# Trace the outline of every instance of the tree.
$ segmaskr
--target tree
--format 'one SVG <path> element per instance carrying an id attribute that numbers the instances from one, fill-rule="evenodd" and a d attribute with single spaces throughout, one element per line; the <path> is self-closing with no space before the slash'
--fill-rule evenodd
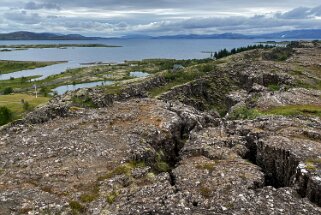
<path id="1" fill-rule="evenodd" d="M 8 108 L 3 106 L 1 107 L 0 108 L 0 126 L 8 123 L 11 121 L 12 121 L 13 117 L 12 111 Z"/>

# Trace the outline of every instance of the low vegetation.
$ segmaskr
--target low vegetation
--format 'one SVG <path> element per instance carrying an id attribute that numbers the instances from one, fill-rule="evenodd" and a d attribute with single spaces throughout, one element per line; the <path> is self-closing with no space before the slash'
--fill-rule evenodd
<path id="1" fill-rule="evenodd" d="M 3 114 L 2 119 L 5 119 L 2 124 L 5 124 L 13 120 L 21 118 L 25 113 L 30 111 L 34 109 L 37 106 L 45 103 L 50 99 L 46 97 L 41 97 L 35 98 L 35 96 L 24 94 L 13 94 L 11 95 L 4 95 L 0 96 L 0 106 L 2 106 L 3 110 L 2 109 L 4 116 Z"/>
<path id="2" fill-rule="evenodd" d="M 284 106 L 272 107 L 268 109 L 264 110 L 260 110 L 253 108 L 248 108 L 243 106 L 235 109 L 229 114 L 228 118 L 232 120 L 254 119 L 260 116 L 268 115 L 272 115 L 293 116 L 304 116 L 321 117 L 321 106 L 319 105 L 286 105 Z"/>
<path id="3" fill-rule="evenodd" d="M 151 97 L 155 97 L 167 91 L 176 86 L 184 84 L 197 79 L 216 69 L 215 65 L 211 63 L 204 63 L 206 64 L 202 64 L 195 66 L 189 67 L 189 68 L 177 71 L 168 71 L 161 75 L 166 79 L 167 84 L 163 86 L 152 89 L 149 93 Z"/>
<path id="4" fill-rule="evenodd" d="M 135 168 L 140 167 L 144 167 L 145 165 L 145 163 L 141 162 L 137 162 L 133 161 L 133 162 L 126 163 L 118 166 L 113 169 L 113 170 L 106 174 L 99 177 L 98 180 L 99 181 L 103 181 L 103 180 L 111 178 L 117 175 L 121 175 L 125 174 L 126 175 L 130 175 L 132 170 Z"/>
<path id="5" fill-rule="evenodd" d="M 46 48 L 59 48 L 76 47 L 95 47 L 93 48 L 102 47 L 122 47 L 120 46 L 111 45 L 99 44 L 30 44 L 26 45 L 20 44 L 22 45 L 0 45 L 0 48 L 3 49 L 28 49 L 35 48 L 39 49 Z"/>
<path id="6" fill-rule="evenodd" d="M 85 193 L 80 196 L 80 200 L 84 203 L 89 203 L 93 201 L 99 197 L 99 187 L 96 183 L 95 185 L 93 185 L 89 191 Z"/>
<path id="7" fill-rule="evenodd" d="M 61 62 L 42 62 L 24 61 L 0 61 L 0 75 L 2 74 L 6 74 L 18 71 L 32 69 L 43 67 L 59 63 L 63 63 Z"/>
<path id="8" fill-rule="evenodd" d="M 83 214 L 86 210 L 85 206 L 84 206 L 78 202 L 76 201 L 72 201 L 68 203 L 70 204 L 69 205 L 72 210 L 72 214 L 75 215 L 79 214 Z"/>
<path id="9" fill-rule="evenodd" d="M 260 112 L 258 110 L 249 108 L 245 106 L 243 106 L 235 109 L 229 114 L 228 118 L 232 120 L 241 120 L 250 119 L 254 119 L 260 115 Z"/>
<path id="10" fill-rule="evenodd" d="M 13 113 L 12 112 L 9 108 L 3 106 L 1 107 L 0 105 L 0 126 L 8 123 L 11 121 L 12 121 L 13 117 Z"/>
<path id="11" fill-rule="evenodd" d="M 262 113 L 267 114 L 279 115 L 288 116 L 297 116 L 301 115 L 306 116 L 314 116 L 321 117 L 321 106 L 319 105 L 288 105 L 284 106 L 274 107 L 267 110 L 262 111 Z"/>
<path id="12" fill-rule="evenodd" d="M 288 59 L 293 53 L 293 48 L 289 47 L 275 47 L 277 48 L 273 48 L 271 51 L 263 53 L 262 58 L 265 60 L 280 61 L 284 61 Z"/>
<path id="13" fill-rule="evenodd" d="M 310 158 L 305 161 L 306 169 L 308 169 L 310 171 L 314 171 L 318 168 L 316 167 L 321 164 L 321 158 Z"/>
<path id="14" fill-rule="evenodd" d="M 212 172 L 214 170 L 216 163 L 214 162 L 210 162 L 206 163 L 200 164 L 195 167 L 198 169 L 204 169 L 210 171 L 208 172 Z"/>
<path id="15" fill-rule="evenodd" d="M 117 197 L 118 197 L 119 193 L 120 192 L 115 191 L 111 191 L 113 192 L 108 193 L 106 197 L 106 201 L 110 204 L 113 204 Z"/>
<path id="16" fill-rule="evenodd" d="M 73 104 L 80 107 L 87 108 L 95 108 L 97 107 L 90 97 L 79 97 L 73 96 L 75 97 L 72 97 Z"/>

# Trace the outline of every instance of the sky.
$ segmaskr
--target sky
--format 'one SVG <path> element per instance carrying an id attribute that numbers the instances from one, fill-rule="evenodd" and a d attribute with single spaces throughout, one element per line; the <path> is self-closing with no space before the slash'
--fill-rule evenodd
<path id="1" fill-rule="evenodd" d="M 300 29 L 321 29 L 321 0 L 206 0 L 0 0 L 0 33 L 19 31 L 50 32 L 68 34 L 75 33 L 90 36 L 114 37 L 128 35 L 149 35 L 153 36 L 187 34 L 212 34 L 227 33 L 258 34 Z"/>

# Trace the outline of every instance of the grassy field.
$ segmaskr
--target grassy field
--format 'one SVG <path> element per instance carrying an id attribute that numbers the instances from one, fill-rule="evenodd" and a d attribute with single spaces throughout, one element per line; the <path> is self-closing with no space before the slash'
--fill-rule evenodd
<path id="1" fill-rule="evenodd" d="M 44 104 L 51 98 L 46 97 L 42 97 L 34 98 L 36 97 L 31 95 L 25 94 L 13 94 L 11 95 L 1 95 L 0 98 L 0 106 L 4 106 L 8 108 L 12 111 L 14 115 L 14 119 L 18 119 L 22 117 L 24 113 L 25 113 L 32 110 L 33 109 L 37 106 L 43 104 Z M 24 105 L 22 101 L 23 99 L 26 104 L 26 101 L 29 105 L 29 106 L 26 111 L 26 105 Z"/>
<path id="2" fill-rule="evenodd" d="M 0 61 L 0 74 L 6 74 L 18 71 L 37 68 L 44 67 L 55 64 L 59 63 L 63 63 L 61 62 L 41 62 L 23 61 Z"/>

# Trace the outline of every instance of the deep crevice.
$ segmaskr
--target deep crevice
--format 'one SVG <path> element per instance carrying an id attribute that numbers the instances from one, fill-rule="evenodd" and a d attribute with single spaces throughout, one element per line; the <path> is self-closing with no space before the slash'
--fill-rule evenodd
<path id="1" fill-rule="evenodd" d="M 271 186 L 275 188 L 290 187 L 297 191 L 298 195 L 303 198 L 308 198 L 311 202 L 315 203 L 321 207 L 321 196 L 319 193 L 319 186 L 312 180 L 310 176 L 302 172 L 298 168 L 300 161 L 289 150 L 283 149 L 275 148 L 264 143 L 257 134 L 248 133 L 246 136 L 246 146 L 249 150 L 249 153 L 243 158 L 247 159 L 252 163 L 262 168 L 265 175 L 265 186 Z"/>

